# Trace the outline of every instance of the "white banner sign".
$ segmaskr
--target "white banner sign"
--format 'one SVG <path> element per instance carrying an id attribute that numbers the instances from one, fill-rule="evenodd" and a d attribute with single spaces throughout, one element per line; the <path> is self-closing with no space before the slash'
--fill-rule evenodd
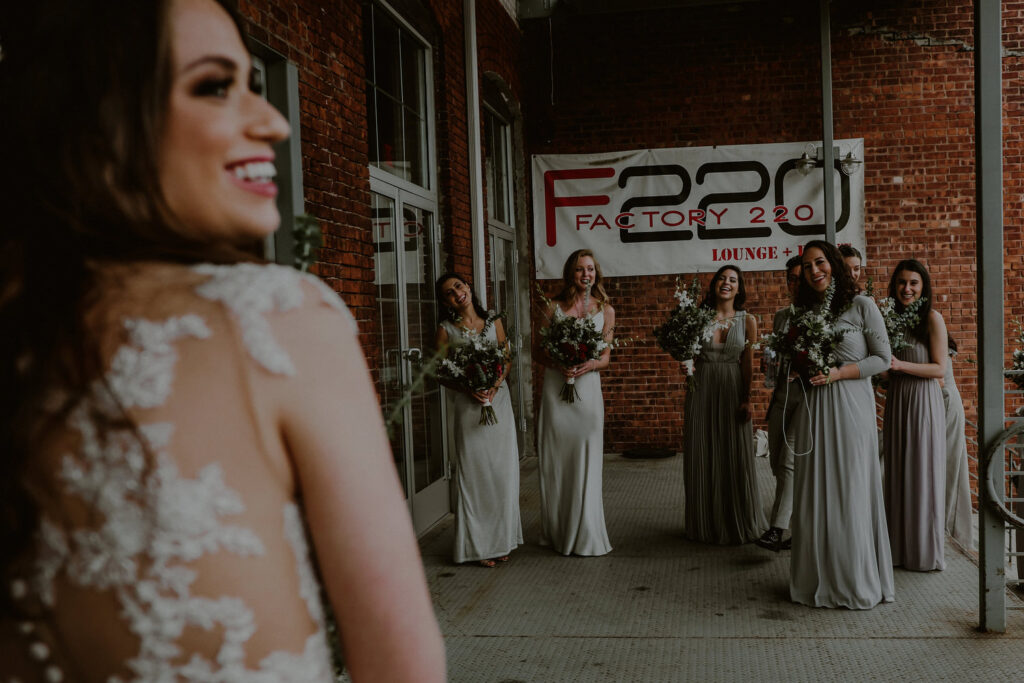
<path id="1" fill-rule="evenodd" d="M 809 240 L 824 236 L 824 214 L 822 161 L 806 176 L 798 170 L 797 161 L 805 151 L 822 158 L 820 143 L 779 143 L 769 144 L 647 150 L 583 155 L 538 155 L 533 157 L 533 190 L 536 267 L 538 279 L 561 278 L 564 261 L 575 249 L 593 249 L 606 276 L 648 275 L 713 271 L 729 262 L 751 271 L 778 270 Z M 835 140 L 835 217 L 838 243 L 850 243 L 864 253 L 864 173 L 848 175 L 841 170 L 840 158 L 852 151 L 854 158 L 864 160 L 863 139 Z"/>

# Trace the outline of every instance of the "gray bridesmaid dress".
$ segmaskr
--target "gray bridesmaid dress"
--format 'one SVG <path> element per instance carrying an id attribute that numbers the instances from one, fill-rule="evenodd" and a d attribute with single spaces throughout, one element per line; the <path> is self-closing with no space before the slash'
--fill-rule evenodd
<path id="1" fill-rule="evenodd" d="M 840 365 L 856 364 L 861 378 L 811 387 L 806 395 L 811 418 L 808 432 L 797 435 L 790 590 L 793 601 L 813 606 L 869 609 L 881 602 L 894 600 L 894 583 L 882 490 L 874 402 L 870 376 L 886 370 L 890 363 L 890 352 L 883 320 L 874 301 L 858 295 L 839 321 L 850 329 L 838 347 Z"/>
<path id="2" fill-rule="evenodd" d="M 759 498 L 755 474 L 752 422 L 738 420 L 737 413 L 741 400 L 742 384 L 740 358 L 745 347 L 745 311 L 735 314 L 724 343 L 707 343 L 695 362 L 693 379 L 686 398 L 684 436 L 685 535 L 692 540 L 713 544 L 743 544 L 757 539 L 766 529 L 766 522 Z"/>
<path id="3" fill-rule="evenodd" d="M 454 475 L 456 495 L 455 537 L 453 555 L 455 563 L 505 557 L 523 541 L 519 504 L 519 462 L 515 421 L 507 383 L 503 383 L 491 402 L 498 421 L 496 425 L 479 425 L 481 405 L 469 395 L 454 391 L 454 436 L 455 442 Z M 442 325 L 448 334 L 450 345 L 468 344 L 468 331 L 446 320 Z M 489 339 L 496 339 L 495 327 L 491 324 L 486 332 Z"/>
<path id="4" fill-rule="evenodd" d="M 538 450 L 541 505 L 541 545 L 550 546 L 563 555 L 599 556 L 612 550 L 605 524 L 602 489 L 604 412 L 600 373 L 589 372 L 575 379 L 575 387 L 580 397 L 573 403 L 563 402 L 559 395 L 565 379 L 559 370 L 549 367 L 545 369 L 538 425 Z M 589 318 L 597 330 L 603 330 L 604 318 L 603 309 Z M 556 304 L 554 316 L 566 316 Z"/>
<path id="5" fill-rule="evenodd" d="M 946 447 L 945 412 L 938 380 L 891 371 L 883 424 L 884 452 L 884 489 L 891 551 L 894 565 L 917 571 L 927 571 L 944 568 L 945 471 Z M 928 347 L 916 339 L 912 345 L 897 352 L 897 359 L 913 363 L 929 363 Z"/>
<path id="6" fill-rule="evenodd" d="M 973 533 L 972 499 L 965 431 L 966 421 L 963 403 L 953 375 L 953 357 L 949 357 L 942 389 L 945 412 L 946 473 L 945 492 L 945 527 L 952 537 L 965 549 L 972 549 L 974 544 Z"/>

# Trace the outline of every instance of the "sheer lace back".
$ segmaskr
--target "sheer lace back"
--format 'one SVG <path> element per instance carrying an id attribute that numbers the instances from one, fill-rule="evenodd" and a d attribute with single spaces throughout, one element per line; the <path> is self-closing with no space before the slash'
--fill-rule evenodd
<path id="1" fill-rule="evenodd" d="M 332 678 L 318 587 L 309 557 L 293 472 L 269 402 L 253 387 L 287 381 L 296 371 L 283 337 L 298 315 L 348 315 L 337 296 L 319 281 L 283 267 L 250 264 L 192 267 L 149 264 L 118 269 L 104 281 L 105 292 L 94 316 L 109 359 L 108 372 L 72 410 L 63 427 L 52 434 L 27 478 L 40 503 L 42 518 L 31 573 L 11 587 L 15 595 L 44 618 L 13 626 L 22 636 L 27 671 L 14 671 L 25 680 L 266 681 L 323 681 Z M 137 429 L 118 420 L 127 412 Z"/>

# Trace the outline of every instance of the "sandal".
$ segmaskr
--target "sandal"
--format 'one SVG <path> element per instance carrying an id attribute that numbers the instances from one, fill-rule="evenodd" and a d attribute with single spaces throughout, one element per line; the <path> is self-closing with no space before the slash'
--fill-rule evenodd
<path id="1" fill-rule="evenodd" d="M 500 562 L 507 562 L 510 560 L 510 556 L 506 555 L 498 558 L 496 559 Z"/>
<path id="2" fill-rule="evenodd" d="M 483 559 L 478 562 L 480 566 L 487 568 L 496 568 L 496 562 L 491 559 Z"/>

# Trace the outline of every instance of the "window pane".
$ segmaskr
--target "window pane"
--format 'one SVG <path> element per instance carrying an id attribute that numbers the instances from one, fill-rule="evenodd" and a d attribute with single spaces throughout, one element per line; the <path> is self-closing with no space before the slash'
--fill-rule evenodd
<path id="1" fill-rule="evenodd" d="M 380 9 L 372 6 L 366 14 L 364 43 L 367 56 L 367 74 L 368 150 L 370 164 L 429 189 L 428 143 L 426 83 L 427 49 L 392 17 Z"/>
<path id="2" fill-rule="evenodd" d="M 404 150 L 406 158 L 404 160 L 407 175 L 402 176 L 421 186 L 427 187 L 426 160 L 426 129 L 425 122 L 409 110 L 404 109 L 404 138 L 406 145 Z"/>
<path id="3" fill-rule="evenodd" d="M 493 148 L 494 124 L 494 118 L 489 111 L 484 111 L 484 135 L 485 153 L 484 166 L 486 189 L 486 196 L 487 218 L 492 219 L 497 218 L 496 207 L 496 189 L 497 185 L 495 163 Z"/>
<path id="4" fill-rule="evenodd" d="M 376 91 L 374 88 L 370 87 L 367 92 L 367 118 L 369 131 L 368 138 L 368 155 L 371 165 L 379 165 L 380 156 L 379 147 L 379 134 L 377 122 Z"/>
<path id="5" fill-rule="evenodd" d="M 403 97 L 404 103 L 415 111 L 421 116 L 425 115 L 425 100 L 423 91 L 425 83 L 425 49 L 408 34 L 402 33 L 402 65 Z"/>
<path id="6" fill-rule="evenodd" d="M 510 187 L 509 183 L 510 173 L 508 154 L 508 144 L 509 126 L 493 115 L 490 111 L 486 111 L 484 116 L 486 153 L 485 170 L 487 186 L 487 199 L 488 217 L 508 224 L 512 223 L 510 204 Z"/>
<path id="7" fill-rule="evenodd" d="M 374 83 L 377 88 L 398 99 L 401 97 L 401 75 L 399 69 L 400 28 L 385 12 L 377 11 L 374 14 L 373 40 L 374 46 Z"/>
<path id="8" fill-rule="evenodd" d="M 403 125 L 402 121 L 403 109 L 400 104 L 382 93 L 378 93 L 377 128 L 377 158 L 372 158 L 371 148 L 371 164 L 405 179 L 409 179 L 408 165 L 405 160 L 405 153 L 403 137 Z"/>
<path id="9" fill-rule="evenodd" d="M 410 347 L 426 350 L 433 346 L 438 321 L 433 286 L 435 278 L 432 233 L 432 213 L 407 205 L 402 208 L 403 221 L 402 232 L 405 264 L 408 335 Z M 415 475 L 415 490 L 418 492 L 444 475 L 443 449 L 441 444 L 439 384 L 433 378 L 425 378 L 422 393 L 414 393 L 411 403 L 413 436 L 412 440 Z"/>
<path id="10" fill-rule="evenodd" d="M 399 294 L 397 276 L 397 257 L 394 220 L 394 202 L 384 196 L 373 193 L 372 219 L 374 236 L 374 260 L 379 318 L 378 332 L 383 356 L 375 379 L 376 388 L 385 414 L 389 415 L 403 395 L 403 383 L 401 373 L 401 349 Z M 405 430 L 399 424 L 390 435 L 392 449 L 398 473 L 402 481 L 403 490 L 406 486 L 405 445 Z"/>

